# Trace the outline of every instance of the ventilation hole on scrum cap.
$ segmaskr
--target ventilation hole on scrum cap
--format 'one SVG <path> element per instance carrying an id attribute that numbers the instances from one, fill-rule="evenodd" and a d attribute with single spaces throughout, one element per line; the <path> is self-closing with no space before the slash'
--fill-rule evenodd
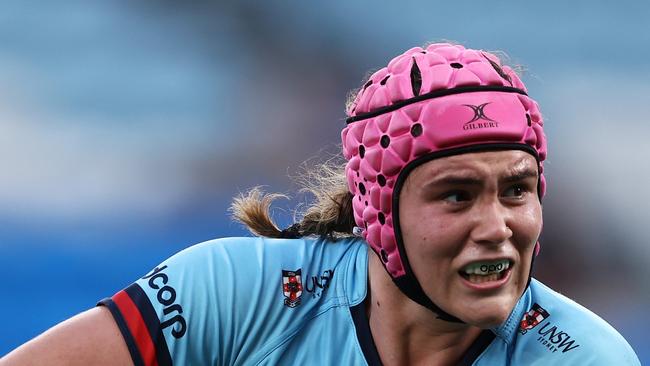
<path id="1" fill-rule="evenodd" d="M 380 144 L 383 148 L 387 148 L 389 146 L 390 142 L 390 137 L 388 135 L 384 135 L 381 137 Z"/>
<path id="2" fill-rule="evenodd" d="M 422 81 L 421 73 L 414 57 L 410 75 L 413 94 L 415 96 L 419 96 L 420 92 Z"/>
<path id="3" fill-rule="evenodd" d="M 379 185 L 383 187 L 384 186 L 386 185 L 386 178 L 382 175 L 381 174 L 377 176 L 377 181 Z"/>
<path id="4" fill-rule="evenodd" d="M 383 262 L 386 263 L 388 262 L 388 259 L 386 251 L 383 249 L 380 250 L 380 255 Z"/>
<path id="5" fill-rule="evenodd" d="M 370 80 L 363 86 L 363 90 L 364 90 L 371 85 L 372 85 L 372 80 Z"/>
<path id="6" fill-rule="evenodd" d="M 364 158 L 365 154 L 365 147 L 362 145 L 360 145 L 359 148 L 359 156 L 362 158 Z"/>
<path id="7" fill-rule="evenodd" d="M 454 62 L 450 64 L 451 67 L 457 69 L 463 68 L 463 65 L 457 62 Z"/>
<path id="8" fill-rule="evenodd" d="M 363 183 L 359 183 L 359 186 L 358 187 L 361 194 L 364 195 L 366 194 L 366 189 Z M 361 201 L 361 198 L 360 199 Z"/>
<path id="9" fill-rule="evenodd" d="M 365 206 L 368 206 L 368 201 L 366 201 L 364 202 Z"/>
<path id="10" fill-rule="evenodd" d="M 411 127 L 411 134 L 413 137 L 417 137 L 421 135 L 423 131 L 422 126 L 421 124 L 417 123 Z"/>
<path id="11" fill-rule="evenodd" d="M 526 117 L 528 126 L 531 126 L 531 118 L 529 114 L 527 113 L 526 112 Z"/>
<path id="12" fill-rule="evenodd" d="M 499 65 L 484 54 L 483 55 L 483 56 L 491 65 L 500 76 L 507 81 L 512 86 L 512 82 L 510 76 L 505 73 L 503 69 Z"/>
<path id="13" fill-rule="evenodd" d="M 358 170 L 356 173 L 357 178 L 358 177 L 360 177 L 360 174 Z"/>
<path id="14" fill-rule="evenodd" d="M 383 225 L 385 224 L 385 215 L 381 212 L 379 212 L 378 215 L 378 219 L 382 226 Z"/>
<path id="15" fill-rule="evenodd" d="M 391 75 L 388 75 L 380 81 L 380 85 L 385 85 L 390 76 Z"/>

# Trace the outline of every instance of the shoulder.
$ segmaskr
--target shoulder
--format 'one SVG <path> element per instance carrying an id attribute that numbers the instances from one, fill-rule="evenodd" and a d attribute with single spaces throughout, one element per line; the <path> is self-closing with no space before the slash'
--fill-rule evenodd
<path id="1" fill-rule="evenodd" d="M 184 364 L 232 364 L 241 359 L 251 363 L 265 359 L 271 354 L 277 357 L 276 350 L 294 337 L 299 330 L 314 323 L 314 319 L 334 309 L 356 304 L 365 297 L 367 279 L 367 245 L 361 240 L 354 238 L 333 241 L 316 238 L 288 239 L 246 238 L 223 238 L 197 244 L 179 252 L 163 262 L 133 284 L 109 299 L 102 300 L 101 304 L 108 306 L 117 322 L 135 361 L 150 354 L 163 361 L 168 360 Z M 152 338 L 142 336 L 141 326 L 148 328 Z M 206 350 L 204 344 L 219 345 Z M 154 351 L 148 346 L 153 342 Z"/>
<path id="2" fill-rule="evenodd" d="M 533 279 L 528 290 L 525 295 L 528 305 L 521 318 L 517 340 L 517 348 L 520 354 L 537 355 L 538 359 L 572 365 L 640 365 L 638 358 L 628 343 L 619 332 L 604 320 L 583 306 L 563 295 L 555 291 L 538 281 Z"/>
<path id="3" fill-rule="evenodd" d="M 364 241 L 354 238 L 339 239 L 335 241 L 318 238 L 280 239 L 241 237 L 233 237 L 212 240 L 192 246 L 174 255 L 159 265 L 140 281 L 149 284 L 156 273 L 166 272 L 169 277 L 181 282 L 183 287 L 196 288 L 197 291 L 187 290 L 192 292 L 192 297 L 201 297 L 200 301 L 207 300 L 201 294 L 228 293 L 238 299 L 251 299 L 252 291 L 259 296 L 273 296 L 277 294 L 274 284 L 293 273 L 298 275 L 297 279 L 305 282 L 312 277 L 330 277 L 336 272 L 332 282 L 337 284 L 337 293 L 354 303 L 358 299 L 365 297 L 365 286 L 360 286 L 355 279 L 359 274 L 365 277 L 367 269 L 367 246 Z M 247 296 L 236 296 L 243 293 Z"/>
<path id="4" fill-rule="evenodd" d="M 357 255 L 365 253 L 366 246 L 363 241 L 352 238 L 342 239 L 334 241 L 318 238 L 282 239 L 277 239 L 258 237 L 232 237 L 211 240 L 189 247 L 177 253 L 165 261 L 160 266 L 176 267 L 186 271 L 201 271 L 216 264 L 221 266 L 220 270 L 231 269 L 236 272 L 240 272 L 239 269 L 252 268 L 266 269 L 270 265 L 285 264 L 288 269 L 292 265 L 302 266 L 313 262 L 338 264 L 356 257 Z"/>

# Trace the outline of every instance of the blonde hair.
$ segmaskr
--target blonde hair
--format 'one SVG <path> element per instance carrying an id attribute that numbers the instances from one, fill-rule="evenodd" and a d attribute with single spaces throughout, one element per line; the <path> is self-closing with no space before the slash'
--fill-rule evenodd
<path id="1" fill-rule="evenodd" d="M 296 211 L 295 216 L 299 218 L 294 225 L 284 230 L 279 229 L 270 215 L 270 208 L 273 202 L 279 198 L 288 198 L 287 195 L 276 193 L 265 193 L 260 186 L 254 187 L 247 192 L 241 193 L 233 199 L 230 209 L 233 219 L 243 224 L 255 235 L 273 238 L 310 236 L 315 235 L 334 239 L 352 236 L 355 224 L 352 207 L 352 195 L 348 189 L 345 176 L 345 162 L 342 156 L 338 155 L 322 163 L 312 165 L 308 162 L 304 163 L 302 171 L 295 179 L 300 187 L 299 192 L 307 193 L 313 196 L 313 200 L 305 206 L 304 212 Z"/>

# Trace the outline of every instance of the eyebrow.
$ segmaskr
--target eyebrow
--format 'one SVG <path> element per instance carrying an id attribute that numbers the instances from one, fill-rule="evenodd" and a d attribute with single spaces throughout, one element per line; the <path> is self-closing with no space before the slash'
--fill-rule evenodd
<path id="1" fill-rule="evenodd" d="M 450 175 L 431 181 L 428 185 L 438 185 L 442 184 L 451 185 L 481 185 L 482 183 L 480 179 L 474 177 L 468 176 L 456 176 Z"/>
<path id="2" fill-rule="evenodd" d="M 468 185 L 479 186 L 483 184 L 483 181 L 479 177 L 471 175 L 454 175 L 453 173 L 437 179 L 435 179 L 428 183 L 427 186 L 446 185 Z M 530 178 L 537 178 L 538 174 L 537 171 L 527 168 L 519 170 L 515 169 L 504 177 L 500 178 L 500 181 L 509 183 L 521 181 Z"/>
<path id="3" fill-rule="evenodd" d="M 530 168 L 524 168 L 523 170 L 517 171 L 513 171 L 512 174 L 511 174 L 507 176 L 502 179 L 504 182 L 515 182 L 524 180 L 528 178 L 535 178 L 539 177 L 537 171 L 529 169 Z"/>

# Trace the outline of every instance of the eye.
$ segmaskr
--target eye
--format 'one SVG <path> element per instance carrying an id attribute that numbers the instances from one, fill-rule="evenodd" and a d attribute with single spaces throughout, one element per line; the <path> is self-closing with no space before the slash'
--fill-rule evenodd
<path id="1" fill-rule="evenodd" d="M 503 196 L 506 197 L 520 198 L 527 192 L 527 188 L 523 185 L 519 184 L 517 184 L 510 187 L 504 191 Z"/>
<path id="2" fill-rule="evenodd" d="M 458 203 L 465 202 L 471 200 L 471 196 L 469 192 L 463 191 L 450 191 L 452 192 L 445 193 L 443 197 L 444 200 L 451 203 Z"/>

